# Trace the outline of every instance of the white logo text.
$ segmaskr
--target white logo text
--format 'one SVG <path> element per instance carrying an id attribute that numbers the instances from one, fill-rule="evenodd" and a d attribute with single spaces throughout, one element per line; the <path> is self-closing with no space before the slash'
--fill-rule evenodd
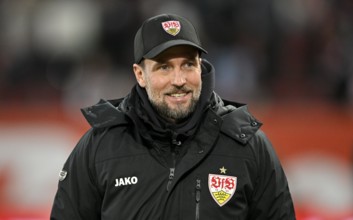
<path id="1" fill-rule="evenodd" d="M 134 185 L 137 184 L 138 180 L 139 179 L 135 176 L 131 177 L 124 177 L 115 179 L 115 187 L 130 185 Z"/>

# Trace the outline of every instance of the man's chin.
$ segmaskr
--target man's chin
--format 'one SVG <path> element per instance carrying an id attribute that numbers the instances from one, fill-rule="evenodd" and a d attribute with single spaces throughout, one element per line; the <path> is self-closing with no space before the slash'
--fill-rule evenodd
<path id="1" fill-rule="evenodd" d="M 183 114 L 185 112 L 189 112 L 190 110 L 190 104 L 188 104 L 184 103 L 186 104 L 181 104 L 170 106 L 169 104 L 168 108 L 169 106 L 169 111 L 173 113 L 174 114 Z"/>
<path id="2" fill-rule="evenodd" d="M 178 120 L 182 120 L 189 117 L 189 116 L 192 112 L 190 105 L 186 106 L 182 106 L 184 107 L 179 106 L 176 108 L 169 108 L 169 114 L 171 117 L 172 115 L 174 119 Z"/>
<path id="3" fill-rule="evenodd" d="M 168 120 L 170 120 L 177 123 L 186 120 L 192 113 L 195 109 L 195 106 L 191 103 L 193 102 L 181 103 L 177 104 L 164 102 L 164 104 L 160 105 L 154 105 L 154 106 L 157 111 L 159 115 Z"/>

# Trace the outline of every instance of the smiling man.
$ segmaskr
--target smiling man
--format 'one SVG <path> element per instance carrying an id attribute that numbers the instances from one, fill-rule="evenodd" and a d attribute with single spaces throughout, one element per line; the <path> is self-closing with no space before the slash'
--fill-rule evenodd
<path id="1" fill-rule="evenodd" d="M 200 57 L 207 52 L 202 46 L 196 31 L 192 24 L 184 18 L 177 15 L 163 14 L 149 19 L 144 22 L 135 35 L 134 48 L 135 61 L 132 67 L 137 83 L 126 97 L 109 101 L 102 100 L 98 104 L 81 110 L 92 127 L 81 139 L 65 163 L 61 172 L 58 189 L 52 209 L 51 219 L 108 220 L 112 219 L 133 220 L 192 220 L 236 219 L 241 220 L 295 220 L 294 208 L 285 174 L 269 140 L 260 129 L 261 123 L 249 113 L 246 106 L 221 99 L 214 90 L 215 71 L 211 63 Z"/>

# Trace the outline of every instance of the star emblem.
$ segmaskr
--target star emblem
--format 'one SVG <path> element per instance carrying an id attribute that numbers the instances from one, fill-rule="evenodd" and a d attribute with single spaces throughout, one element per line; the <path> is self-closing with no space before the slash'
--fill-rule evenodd
<path id="1" fill-rule="evenodd" d="M 222 174 L 226 174 L 226 170 L 228 170 L 223 166 L 224 167 L 220 168 L 220 173 Z"/>

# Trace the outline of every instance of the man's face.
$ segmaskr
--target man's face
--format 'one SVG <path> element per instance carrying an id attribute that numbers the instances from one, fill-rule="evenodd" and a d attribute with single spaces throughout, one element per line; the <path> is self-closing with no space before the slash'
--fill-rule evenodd
<path id="1" fill-rule="evenodd" d="M 188 117 L 193 112 L 200 97 L 202 84 L 201 79 L 201 63 L 198 50 L 190 46 L 175 46 L 166 50 L 153 59 L 145 59 L 143 64 L 141 65 L 134 64 L 134 70 L 136 78 L 140 86 L 146 89 L 149 99 L 153 106 L 160 115 L 166 119 L 171 121 L 177 123 Z"/>

